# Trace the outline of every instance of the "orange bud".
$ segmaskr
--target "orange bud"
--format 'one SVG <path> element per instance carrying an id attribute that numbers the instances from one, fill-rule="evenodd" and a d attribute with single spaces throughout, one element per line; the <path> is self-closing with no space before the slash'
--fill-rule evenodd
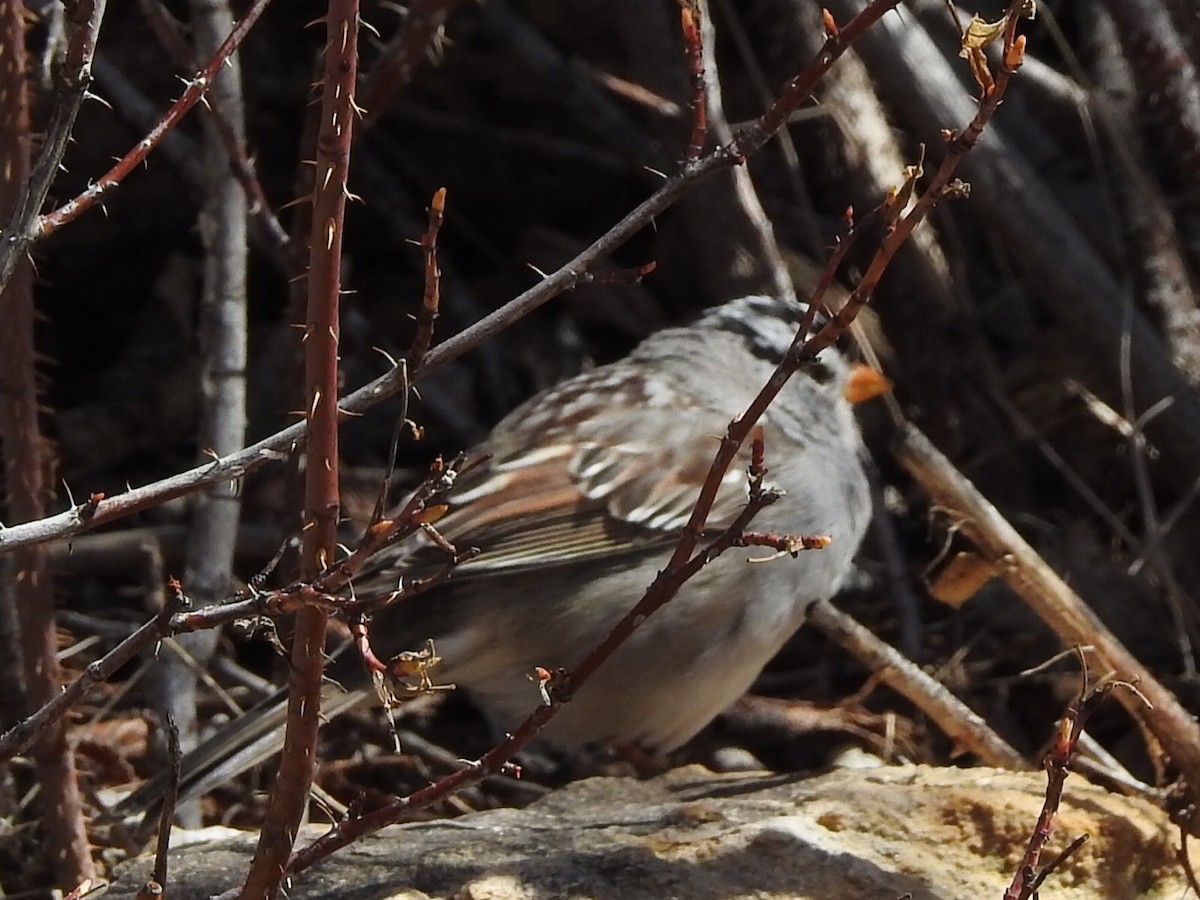
<path id="1" fill-rule="evenodd" d="M 448 504 L 438 504 L 428 507 L 423 510 L 417 515 L 416 519 L 419 523 L 428 524 L 433 524 L 443 517 L 449 508 Z"/>
<path id="2" fill-rule="evenodd" d="M 855 404 L 871 399 L 884 393 L 892 388 L 891 382 L 883 375 L 865 364 L 858 363 L 853 366 L 843 391 L 843 395 L 848 402 Z"/>

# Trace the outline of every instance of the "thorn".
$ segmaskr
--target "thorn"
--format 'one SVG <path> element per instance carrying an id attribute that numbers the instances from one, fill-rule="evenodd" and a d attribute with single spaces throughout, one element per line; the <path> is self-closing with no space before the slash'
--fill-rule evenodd
<path id="1" fill-rule="evenodd" d="M 388 361 L 391 368 L 396 368 L 399 364 L 396 358 L 381 347 L 373 346 L 372 349 L 385 357 Z"/>
<path id="2" fill-rule="evenodd" d="M 113 111 L 113 106 L 105 99 L 101 96 L 90 91 L 85 90 L 83 97 L 84 101 L 90 99 L 98 102 L 102 105 L 106 107 L 109 111 Z"/>
<path id="3" fill-rule="evenodd" d="M 539 275 L 543 280 L 549 277 L 545 272 L 534 265 L 532 263 L 526 262 L 525 265 Z"/>
<path id="4" fill-rule="evenodd" d="M 313 199 L 311 195 L 306 196 L 302 196 L 294 199 L 286 203 L 279 207 L 279 211 L 282 211 L 307 201 L 307 202 L 312 203 Z"/>

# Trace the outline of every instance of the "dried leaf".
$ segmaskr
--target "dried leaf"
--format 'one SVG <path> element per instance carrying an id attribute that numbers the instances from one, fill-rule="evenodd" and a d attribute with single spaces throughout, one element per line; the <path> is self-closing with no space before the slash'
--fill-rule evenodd
<path id="1" fill-rule="evenodd" d="M 943 569 L 929 586 L 929 591 L 934 598 L 951 607 L 958 608 L 971 598 L 997 574 L 997 569 L 992 563 L 972 552 L 958 552 Z"/>
<path id="2" fill-rule="evenodd" d="M 971 50 L 980 50 L 1002 37 L 1008 23 L 1007 17 L 1001 19 L 994 23 L 990 23 L 974 15 L 963 36 L 960 55 L 966 58 Z"/>

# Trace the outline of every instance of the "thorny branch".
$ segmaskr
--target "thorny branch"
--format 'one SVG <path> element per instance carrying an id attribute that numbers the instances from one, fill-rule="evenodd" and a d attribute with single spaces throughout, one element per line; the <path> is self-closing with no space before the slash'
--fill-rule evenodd
<path id="1" fill-rule="evenodd" d="M 441 188 L 435 193 L 428 210 L 428 227 L 419 244 L 424 258 L 425 280 L 422 305 L 417 315 L 417 331 L 406 357 L 410 366 L 419 369 L 432 343 L 434 325 L 437 317 L 440 300 L 440 281 L 441 275 L 437 259 L 437 245 L 438 235 L 444 219 L 446 188 Z"/>
<path id="2" fill-rule="evenodd" d="M 576 257 L 491 314 L 429 350 L 421 369 L 404 372 L 399 366 L 342 399 L 338 408 L 347 414 L 360 414 L 408 384 L 466 354 L 558 295 L 592 279 L 592 269 L 702 181 L 741 162 L 762 147 L 786 120 L 787 112 L 800 106 L 821 76 L 867 27 L 899 4 L 899 0 L 876 0 L 835 36 L 830 38 L 814 63 L 788 85 L 768 116 L 736 136 L 734 141 L 687 165 Z M 307 423 L 299 422 L 238 453 L 111 498 L 99 495 L 87 504 L 48 518 L 0 530 L 0 552 L 73 534 L 110 522 L 186 494 L 205 485 L 241 477 L 268 462 L 279 460 L 307 436 Z"/>
<path id="3" fill-rule="evenodd" d="M 364 109 L 364 126 L 369 128 L 388 107 L 390 100 L 407 86 L 416 67 L 431 46 L 449 18 L 461 4 L 463 0 L 415 0 L 407 6 L 404 20 L 393 37 L 383 49 L 381 56 L 360 87 L 358 104 Z"/>
<path id="4" fill-rule="evenodd" d="M 1077 651 L 1083 668 L 1084 683 L 1079 700 L 1069 709 L 1061 722 L 1054 742 L 1044 760 L 1048 781 L 1042 809 L 1021 861 L 1011 882 L 1004 895 L 1004 900 L 1027 900 L 1032 897 L 1048 875 L 1082 844 L 1083 840 L 1077 840 L 1040 871 L 1038 865 L 1042 854 L 1052 834 L 1053 822 L 1059 808 L 1071 762 L 1088 720 L 1114 688 L 1126 688 L 1145 703 L 1144 699 L 1130 684 L 1112 679 L 1103 679 L 1094 686 L 1089 685 L 1086 661 L 1082 651 Z"/>
<path id="5" fill-rule="evenodd" d="M 247 149 L 241 126 L 235 126 L 225 109 L 216 105 L 205 108 L 224 146 L 230 168 L 244 191 L 250 216 L 257 227 L 256 236 L 265 251 L 280 270 L 290 275 L 294 268 L 293 249 L 290 237 L 272 210 Z M 195 71 L 197 66 L 190 48 L 184 39 L 181 26 L 163 5 L 162 0 L 138 0 L 138 4 L 150 29 L 179 72 Z"/>
<path id="6" fill-rule="evenodd" d="M 91 80 L 91 64 L 95 51 L 97 38 L 105 7 L 105 0 L 85 0 L 70 5 L 65 23 L 67 47 L 64 59 L 54 67 L 56 96 L 43 146 L 26 185 L 3 232 L 4 239 L 0 246 L 0 293 L 6 287 L 19 260 L 26 256 L 38 236 L 38 215 L 62 163 L 78 112 L 86 96 Z"/>
<path id="7" fill-rule="evenodd" d="M 703 566 L 742 538 L 746 527 L 760 509 L 776 498 L 761 489 L 762 459 L 761 434 L 757 422 L 788 379 L 803 362 L 834 342 L 848 327 L 869 298 L 878 279 L 899 246 L 925 214 L 945 194 L 955 162 L 973 146 L 1001 100 L 1011 74 L 1019 66 L 1024 42 L 1015 32 L 1017 4 L 1013 4 L 1012 27 L 1006 33 L 1004 71 L 980 104 L 981 112 L 965 131 L 960 152 L 953 162 L 944 163 L 928 190 L 918 199 L 906 225 L 885 236 L 875 261 L 857 292 L 858 297 L 815 334 L 809 336 L 810 316 L 800 323 L 792 348 L 744 414 L 730 423 L 688 523 L 668 563 L 635 606 L 613 628 L 608 636 L 570 673 L 550 673 L 542 686 L 544 702 L 514 732 L 477 760 L 440 781 L 371 813 L 339 823 L 327 834 L 295 855 L 289 864 L 289 873 L 299 872 L 362 835 L 399 820 L 405 815 L 498 772 L 541 731 L 561 706 L 605 662 L 635 629 L 676 594 L 679 588 Z M 847 44 L 892 3 L 873 3 L 841 31 L 827 16 L 828 39 L 816 62 L 790 82 L 786 91 L 762 119 L 735 138 L 732 146 L 753 145 L 754 137 L 773 122 L 776 129 L 801 101 L 820 75 Z M 741 515 L 710 544 L 697 552 L 706 520 L 725 472 L 746 440 L 754 440 L 749 502 Z M 898 217 L 906 202 L 896 198 L 888 198 Z M 910 174 L 908 184 L 915 190 L 916 172 Z"/>
<path id="8" fill-rule="evenodd" d="M 271 0 L 256 0 L 202 71 L 188 82 L 184 92 L 153 129 L 108 172 L 80 195 L 52 212 L 38 215 L 54 176 L 61 162 L 76 114 L 90 80 L 90 67 L 105 0 L 94 0 L 90 3 L 73 4 L 75 10 L 93 13 L 85 25 L 79 23 L 71 41 L 66 68 L 73 91 L 67 96 L 77 99 L 64 102 L 50 129 L 51 140 L 45 146 L 16 213 L 5 230 L 6 239 L 0 246 L 0 289 L 7 284 L 17 260 L 27 254 L 35 243 L 96 205 L 148 156 L 170 130 L 202 99 L 213 79 L 230 54 L 240 45 Z"/>
<path id="9" fill-rule="evenodd" d="M 238 621 L 277 617 L 314 605 L 330 614 L 361 615 L 378 607 L 404 601 L 433 585 L 421 580 L 411 582 L 388 596 L 359 601 L 347 594 L 355 577 L 375 554 L 421 529 L 429 508 L 440 504 L 458 476 L 460 459 L 446 465 L 439 460 L 432 466 L 430 475 L 395 515 L 377 522 L 348 557 L 338 560 L 310 581 L 299 581 L 271 591 L 252 590 L 251 594 L 198 610 L 189 610 L 180 585 L 174 583 L 173 598 L 156 617 L 141 626 L 100 659 L 88 665 L 81 674 L 38 711 L 0 736 L 0 762 L 28 750 L 45 728 L 82 700 L 92 688 L 107 681 L 113 674 L 156 641 L 174 635 L 209 629 Z"/>
<path id="10" fill-rule="evenodd" d="M 692 89 L 692 96 L 689 102 L 692 115 L 692 128 L 685 154 L 685 160 L 695 160 L 701 155 L 708 129 L 705 77 L 700 18 L 702 13 L 697 0 L 680 0 L 681 23 L 689 66 Z"/>

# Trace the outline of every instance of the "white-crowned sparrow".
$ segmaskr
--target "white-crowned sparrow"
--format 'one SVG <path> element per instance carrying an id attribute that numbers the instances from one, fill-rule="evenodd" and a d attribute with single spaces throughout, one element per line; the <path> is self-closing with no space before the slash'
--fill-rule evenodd
<path id="1" fill-rule="evenodd" d="M 433 675 L 466 690 L 501 728 L 512 729 L 540 702 L 530 675 L 535 666 L 572 668 L 636 602 L 661 568 L 689 515 L 726 425 L 755 396 L 792 340 L 802 310 L 772 298 L 751 295 L 714 309 L 690 327 L 667 329 L 648 338 L 626 359 L 579 375 L 529 400 L 500 422 L 478 450 L 490 459 L 463 475 L 451 496 L 452 507 L 436 526 L 456 546 L 482 549 L 442 587 L 379 614 L 369 630 L 377 656 L 418 649 L 431 637 L 443 662 Z M 672 601 L 644 624 L 566 705 L 544 733 L 550 741 L 570 747 L 601 741 L 670 750 L 687 740 L 742 694 L 802 621 L 810 603 L 835 594 L 847 576 L 871 513 L 858 430 L 844 393 L 849 367 L 832 348 L 793 377 L 763 418 L 769 483 L 787 494 L 754 519 L 755 531 L 832 536 L 827 548 L 769 562 L 749 562 L 747 551 L 729 551 L 700 571 Z M 277 704 L 253 710 L 184 759 L 184 794 L 199 794 L 279 748 L 283 709 Z M 374 698 L 361 663 L 350 654 L 336 676 L 348 692 L 330 684 L 324 709 L 328 716 Z M 746 452 L 725 477 L 708 522 L 714 530 L 728 524 L 747 503 Z M 382 560 L 355 581 L 358 597 L 392 592 L 408 560 Z"/>

